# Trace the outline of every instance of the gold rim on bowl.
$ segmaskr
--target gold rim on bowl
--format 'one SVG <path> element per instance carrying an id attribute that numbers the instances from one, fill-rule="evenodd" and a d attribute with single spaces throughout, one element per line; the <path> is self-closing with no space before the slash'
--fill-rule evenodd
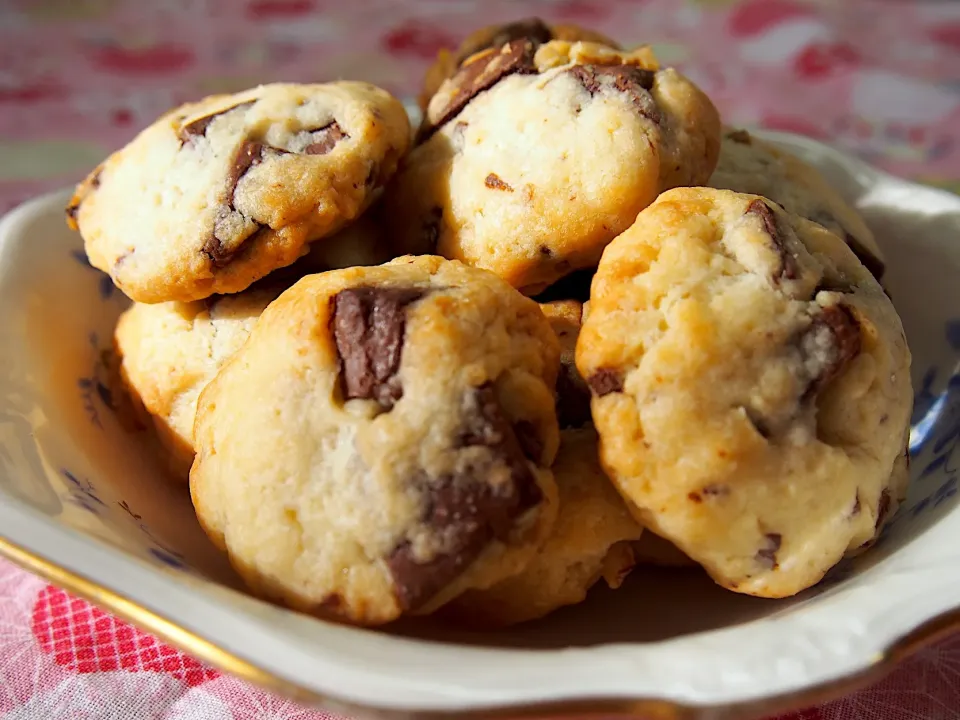
<path id="1" fill-rule="evenodd" d="M 695 706 L 657 698 L 586 699 L 506 706 L 456 713 L 456 717 L 472 720 L 502 720 L 509 718 L 634 718 L 649 720 L 694 720 L 708 717 L 712 720 L 746 720 L 820 704 L 866 687 L 888 674 L 902 661 L 924 647 L 960 630 L 960 607 L 955 607 L 930 619 L 877 653 L 867 668 L 846 676 L 797 691 L 755 701 L 714 706 Z M 441 711 L 396 711 L 365 706 L 339 700 L 299 686 L 264 670 L 123 596 L 29 551 L 0 536 L 0 554 L 21 567 L 149 632 L 211 666 L 299 702 L 335 711 L 395 720 L 406 718 L 438 720 L 452 715 Z"/>

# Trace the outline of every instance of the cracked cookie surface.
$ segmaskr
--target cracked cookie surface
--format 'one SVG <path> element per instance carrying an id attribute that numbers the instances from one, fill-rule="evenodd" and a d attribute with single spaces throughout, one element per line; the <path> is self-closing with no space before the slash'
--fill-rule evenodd
<path id="1" fill-rule="evenodd" d="M 306 611 L 371 625 L 387 622 L 404 613 L 427 613 L 469 588 L 485 588 L 523 569 L 552 525 L 556 510 L 556 487 L 549 469 L 559 444 L 553 392 L 560 357 L 556 339 L 538 306 L 491 274 L 437 257 L 404 258 L 374 268 L 354 268 L 305 277 L 276 300 L 264 313 L 248 341 L 201 394 L 195 428 L 197 458 L 191 473 L 191 493 L 202 525 L 255 591 Z"/>
<path id="2" fill-rule="evenodd" d="M 787 597 L 817 582 L 837 561 L 869 544 L 906 494 L 905 448 L 912 400 L 909 351 L 899 317 L 881 287 L 838 236 L 757 196 L 703 188 L 683 188 L 664 193 L 605 252 L 593 284 L 590 310 L 576 347 L 576 364 L 593 391 L 592 414 L 601 439 L 602 464 L 641 521 L 703 566 L 719 584 L 738 592 L 767 597 Z"/>
<path id="3" fill-rule="evenodd" d="M 884 256 L 872 232 L 854 208 L 850 206 L 826 180 L 818 170 L 790 153 L 741 130 L 726 128 L 723 133 L 719 158 L 716 169 L 707 184 L 712 187 L 762 196 L 774 201 L 787 211 L 822 225 L 842 238 L 877 280 L 881 280 L 885 270 Z"/>
<path id="4" fill-rule="evenodd" d="M 216 294 L 239 292 L 275 269 L 288 266 L 359 215 L 370 204 L 380 187 L 391 177 L 410 140 L 409 121 L 401 103 L 381 89 L 365 83 L 341 82 L 315 85 L 272 84 L 233 95 L 212 96 L 168 112 L 104 162 L 80 184 L 67 209 L 68 224 L 81 232 L 91 264 L 107 273 L 124 293 L 137 302 L 194 301 Z"/>
<path id="5" fill-rule="evenodd" d="M 623 53 L 595 43 L 554 41 L 538 45 L 523 38 L 473 55 L 432 97 L 420 135 L 421 144 L 411 152 L 384 198 L 396 225 L 397 244 L 404 252 L 438 254 L 491 270 L 531 295 L 579 268 L 595 266 L 605 245 L 633 222 L 639 212 L 667 187 L 705 183 L 714 169 L 718 151 L 720 126 L 716 110 L 704 94 L 675 70 L 659 68 L 647 49 Z"/>

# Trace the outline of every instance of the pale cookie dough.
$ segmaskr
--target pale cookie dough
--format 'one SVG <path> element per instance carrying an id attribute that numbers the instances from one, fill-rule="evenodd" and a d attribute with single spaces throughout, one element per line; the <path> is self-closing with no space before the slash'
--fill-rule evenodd
<path id="1" fill-rule="evenodd" d="M 431 100 L 421 132 L 421 144 L 411 152 L 384 198 L 395 226 L 399 251 L 415 253 L 435 253 L 491 270 L 530 295 L 579 268 L 595 266 L 605 245 L 633 222 L 639 212 L 668 187 L 705 183 L 713 172 L 719 148 L 720 123 L 715 107 L 699 89 L 675 70 L 659 68 L 647 49 L 624 53 L 594 43 L 554 41 L 539 45 L 522 38 L 472 56 Z"/>
<path id="2" fill-rule="evenodd" d="M 617 49 L 621 48 L 615 41 L 600 33 L 574 25 L 548 25 L 540 18 L 532 17 L 506 24 L 484 27 L 472 33 L 464 39 L 455 51 L 441 49 L 435 62 L 427 71 L 419 100 L 421 109 L 426 110 L 430 100 L 445 80 L 453 76 L 470 56 L 490 48 L 499 48 L 513 40 L 526 39 L 537 45 L 554 40 L 573 41 L 589 41 Z"/>
<path id="3" fill-rule="evenodd" d="M 436 257 L 404 258 L 376 267 L 343 270 L 305 277 L 268 307 L 243 348 L 228 361 L 200 396 L 195 429 L 197 456 L 191 474 L 191 492 L 200 522 L 254 591 L 299 609 L 367 625 L 385 623 L 405 613 L 428 613 L 467 589 L 488 587 L 524 569 L 551 528 L 556 512 L 556 487 L 550 469 L 559 441 L 553 394 L 559 359 L 557 341 L 539 308 L 492 274 Z"/>
<path id="4" fill-rule="evenodd" d="M 766 597 L 786 597 L 813 585 L 841 558 L 869 543 L 905 496 L 908 478 L 904 458 L 911 406 L 910 355 L 899 317 L 878 283 L 838 236 L 759 197 L 703 188 L 687 188 L 666 192 L 606 249 L 593 284 L 589 313 L 577 343 L 576 364 L 593 391 L 592 414 L 601 439 L 601 462 L 641 521 L 702 565 L 719 584 L 737 592 Z"/>
<path id="5" fill-rule="evenodd" d="M 742 130 L 725 129 L 716 170 L 708 183 L 712 187 L 763 196 L 774 201 L 787 211 L 822 225 L 842 238 L 877 280 L 881 280 L 885 269 L 885 258 L 871 231 L 857 212 L 829 184 L 818 170 L 795 156 Z"/>
<path id="6" fill-rule="evenodd" d="M 216 294 L 239 292 L 272 271 L 290 265 L 307 252 L 310 243 L 320 243 L 359 215 L 393 174 L 410 141 L 410 126 L 403 104 L 384 91 L 366 83 L 340 82 L 314 85 L 270 84 L 233 95 L 213 96 L 168 112 L 109 158 L 80 184 L 67 209 L 68 223 L 81 232 L 91 264 L 107 273 L 125 294 L 137 302 L 194 301 Z"/>

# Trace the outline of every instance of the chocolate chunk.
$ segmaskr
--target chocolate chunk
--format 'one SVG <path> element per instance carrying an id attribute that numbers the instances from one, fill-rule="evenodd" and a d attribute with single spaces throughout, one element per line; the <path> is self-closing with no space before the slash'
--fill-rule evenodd
<path id="1" fill-rule="evenodd" d="M 221 234 L 221 224 L 231 213 L 236 212 L 234 205 L 234 195 L 241 178 L 253 167 L 261 163 L 268 153 L 285 153 L 286 151 L 266 145 L 258 141 L 245 140 L 239 146 L 234 156 L 233 162 L 227 173 L 223 203 L 211 233 L 201 248 L 201 252 L 206 255 L 214 267 L 221 268 L 229 264 L 236 254 L 241 243 L 246 242 L 267 228 L 254 221 L 254 228 L 246 237 L 233 239 L 229 246 Z"/>
<path id="2" fill-rule="evenodd" d="M 601 368 L 586 380 L 592 391 L 596 396 L 601 397 L 614 392 L 621 392 L 623 389 L 623 380 L 619 371 L 611 368 Z"/>
<path id="3" fill-rule="evenodd" d="M 699 504 L 703 502 L 703 498 L 699 493 L 695 492 L 688 492 L 688 499 L 693 502 Z"/>
<path id="4" fill-rule="evenodd" d="M 816 374 L 811 379 L 804 393 L 804 400 L 808 399 L 817 393 L 842 372 L 846 367 L 861 351 L 860 325 L 850 309 L 842 305 L 833 305 L 822 309 L 800 338 L 799 346 L 805 366 L 818 368 Z"/>
<path id="5" fill-rule="evenodd" d="M 631 65 L 579 65 L 573 67 L 568 71 L 584 88 L 592 96 L 605 87 L 612 87 L 617 91 L 627 95 L 640 114 L 655 123 L 660 123 L 661 115 L 649 90 L 653 87 L 656 75 L 655 71 Z"/>
<path id="6" fill-rule="evenodd" d="M 856 238 L 848 232 L 844 231 L 844 236 L 843 238 L 854 254 L 871 274 L 880 282 L 885 272 L 885 264 L 879 258 L 874 255 Z"/>
<path id="7" fill-rule="evenodd" d="M 514 188 L 504 181 L 497 175 L 491 172 L 486 176 L 484 184 L 488 188 L 510 192 L 514 192 Z"/>
<path id="8" fill-rule="evenodd" d="M 761 565 L 770 570 L 776 570 L 778 567 L 777 552 L 780 548 L 782 543 L 782 535 L 768 532 L 765 536 L 765 546 L 758 550 L 755 557 L 757 562 Z"/>
<path id="9" fill-rule="evenodd" d="M 436 251 L 441 233 L 440 229 L 443 212 L 442 208 L 435 207 L 430 210 L 422 225 L 422 234 L 423 252 L 428 253 L 432 253 Z"/>
<path id="10" fill-rule="evenodd" d="M 470 448 L 469 459 L 458 465 L 458 472 L 433 479 L 421 477 L 413 483 L 423 496 L 422 526 L 436 536 L 445 549 L 430 560 L 422 561 L 416 557 L 412 544 L 407 540 L 400 542 L 386 560 L 394 585 L 395 596 L 403 610 L 417 609 L 448 585 L 475 560 L 492 540 L 508 541 L 518 518 L 542 501 L 542 494 L 517 438 L 490 384 L 469 390 L 462 407 L 464 425 L 454 443 L 456 449 Z M 485 452 L 477 453 L 475 448 L 482 448 Z"/>
<path id="11" fill-rule="evenodd" d="M 71 221 L 75 226 L 79 209 L 79 203 L 74 205 L 70 205 L 65 208 L 65 214 L 69 222 Z"/>
<path id="12" fill-rule="evenodd" d="M 101 181 L 101 177 L 103 169 L 102 165 L 97 167 L 90 177 L 89 184 L 92 189 L 96 189 L 100 187 Z"/>
<path id="13" fill-rule="evenodd" d="M 556 408 L 560 429 L 568 429 L 585 427 L 592 422 L 591 408 L 590 403 L 591 398 L 589 389 L 571 364 L 562 363 L 557 380 L 556 395 L 557 399 Z"/>
<path id="14" fill-rule="evenodd" d="M 785 279 L 793 280 L 800 276 L 795 257 L 790 253 L 785 240 L 780 232 L 776 216 L 773 210 L 762 199 L 756 199 L 750 203 L 745 214 L 759 216 L 764 232 L 769 235 L 774 246 L 780 258 L 780 267 L 774 275 L 774 280 Z"/>
<path id="15" fill-rule="evenodd" d="M 416 288 L 390 288 L 359 287 L 342 290 L 332 298 L 331 326 L 341 363 L 341 385 L 345 399 L 375 399 L 387 410 L 402 397 L 403 389 L 396 375 L 400 365 L 404 339 L 406 306 L 424 296 L 424 291 Z"/>
<path id="16" fill-rule="evenodd" d="M 343 132 L 337 121 L 334 121 L 329 124 L 311 133 L 312 137 L 312 142 L 306 146 L 303 152 L 307 155 L 324 155 L 331 151 L 338 142 L 343 139 L 349 138 L 348 134 Z"/>
<path id="17" fill-rule="evenodd" d="M 476 53 L 489 48 L 497 48 L 515 40 L 527 40 L 538 46 L 553 39 L 553 34 L 549 27 L 539 18 L 531 17 L 512 23 L 503 26 L 485 43 L 464 48 L 457 60 L 458 67 L 470 56 Z"/>
<path id="18" fill-rule="evenodd" d="M 182 145 L 193 140 L 196 136 L 204 136 L 210 124 L 217 118 L 234 110 L 244 108 L 248 108 L 255 104 L 257 100 L 253 100 L 237 104 L 212 114 L 201 117 L 181 126 L 177 133 Z"/>
<path id="19" fill-rule="evenodd" d="M 557 300 L 565 300 L 572 299 L 587 303 L 590 297 L 590 291 L 592 280 L 596 272 L 596 268 L 587 268 L 572 272 L 551 285 L 534 298 L 538 303 L 545 303 Z"/>
<path id="20" fill-rule="evenodd" d="M 728 139 L 739 144 L 750 145 L 752 144 L 752 139 L 749 133 L 745 130 L 741 129 L 731 131 L 727 135 Z"/>
<path id="21" fill-rule="evenodd" d="M 423 142 L 439 128 L 456 117 L 472 99 L 480 93 L 489 89 L 505 77 L 514 74 L 536 74 L 536 69 L 533 62 L 535 44 L 529 40 L 519 39 L 508 42 L 497 50 L 493 50 L 471 57 L 448 82 L 453 85 L 454 89 L 439 112 L 428 114 L 427 122 L 421 127 L 419 142 Z"/>

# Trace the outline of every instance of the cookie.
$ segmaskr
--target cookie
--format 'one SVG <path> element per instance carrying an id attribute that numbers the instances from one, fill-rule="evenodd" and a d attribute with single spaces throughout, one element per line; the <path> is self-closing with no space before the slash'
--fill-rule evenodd
<path id="1" fill-rule="evenodd" d="M 117 286 L 133 300 L 147 303 L 200 300 L 212 295 L 239 292 L 272 271 L 289 265 L 358 216 L 392 175 L 410 140 L 409 120 L 401 103 L 384 91 L 366 83 L 340 82 L 314 85 L 273 84 L 232 95 L 218 95 L 171 110 L 110 157 L 79 185 L 67 209 L 68 224 L 81 232 L 91 264 L 109 274 Z"/>
<path id="2" fill-rule="evenodd" d="M 837 561 L 871 541 L 905 496 L 907 479 L 903 459 L 911 407 L 910 354 L 898 315 L 880 286 L 838 236 L 757 196 L 704 188 L 670 190 L 642 213 L 631 228 L 607 247 L 593 282 L 590 309 L 576 347 L 576 365 L 592 390 L 592 415 L 599 434 L 602 464 L 641 522 L 703 566 L 720 586 L 761 597 L 787 597 L 816 583 Z"/>
<path id="3" fill-rule="evenodd" d="M 489 273 L 436 257 L 404 258 L 376 267 L 341 270 L 303 278 L 267 308 L 244 347 L 226 363 L 200 396 L 195 427 L 197 454 L 189 483 L 198 518 L 215 544 L 227 551 L 235 567 L 254 591 L 302 610 L 369 626 L 390 621 L 405 613 L 428 613 L 467 589 L 487 587 L 523 569 L 551 527 L 556 513 L 556 488 L 550 469 L 559 441 L 553 394 L 559 358 L 557 342 L 538 306 Z"/>
<path id="4" fill-rule="evenodd" d="M 161 445 L 166 449 L 171 473 L 186 482 L 194 456 L 193 427 L 197 400 L 201 391 L 224 363 L 246 340 L 264 308 L 290 285 L 304 275 L 340 268 L 380 264 L 391 258 L 375 216 L 369 211 L 357 221 L 324 242 L 312 245 L 309 253 L 296 263 L 267 277 L 242 293 L 212 296 L 199 302 L 135 303 L 121 315 L 115 332 L 114 345 L 120 364 L 120 373 L 124 390 L 145 412 L 140 414 L 155 426 Z"/>
<path id="5" fill-rule="evenodd" d="M 469 57 L 488 48 L 499 48 L 513 40 L 526 39 L 538 45 L 553 40 L 574 41 L 589 41 L 617 49 L 621 48 L 616 42 L 600 33 L 574 25 L 547 25 L 541 18 L 531 17 L 507 24 L 484 27 L 472 33 L 453 51 L 442 49 L 433 65 L 427 71 L 421 93 L 418 99 L 421 110 L 426 110 L 430 100 L 445 80 L 453 76 Z"/>
<path id="6" fill-rule="evenodd" d="M 678 185 L 703 184 L 713 171 L 718 151 L 720 127 L 716 109 L 701 91 L 673 69 L 658 69 L 647 51 L 626 54 L 593 43 L 552 41 L 538 46 L 523 39 L 472 56 L 430 101 L 421 144 L 412 151 L 384 197 L 400 252 L 435 253 L 495 272 L 526 294 L 534 294 L 577 269 L 596 265 L 605 245 L 633 222 L 639 212 L 664 189 Z"/>
<path id="7" fill-rule="evenodd" d="M 885 259 L 871 231 L 857 212 L 829 184 L 819 171 L 790 153 L 751 135 L 746 131 L 726 128 L 723 133 L 720 154 L 716 169 L 708 184 L 712 187 L 763 196 L 774 201 L 787 211 L 818 223 L 843 238 L 854 253 L 879 282 L 885 272 Z"/>
<path id="8" fill-rule="evenodd" d="M 455 619 L 474 625 L 503 626 L 540 618 L 561 607 L 582 602 L 591 587 L 602 578 L 610 588 L 618 588 L 634 565 L 633 542 L 642 537 L 642 529 L 600 467 L 596 434 L 590 418 L 590 390 L 575 369 L 574 352 L 583 314 L 582 304 L 574 301 L 561 301 L 541 305 L 541 310 L 550 322 L 560 344 L 560 370 L 556 390 L 557 415 L 561 430 L 559 452 L 552 468 L 558 489 L 558 515 L 552 530 L 535 557 L 522 572 L 486 590 L 468 591 L 452 602 L 447 613 Z"/>
<path id="9" fill-rule="evenodd" d="M 114 346 L 119 357 L 122 381 L 127 394 L 146 410 L 153 423 L 161 444 L 168 454 L 168 464 L 174 476 L 186 481 L 194 458 L 193 423 L 199 394 L 215 375 L 224 362 L 242 346 L 262 312 L 282 291 L 282 286 L 265 289 L 253 289 L 234 295 L 218 296 L 190 303 L 172 302 L 153 304 L 135 303 L 122 314 L 115 329 Z"/>
<path id="10" fill-rule="evenodd" d="M 559 508 L 553 529 L 535 557 L 521 573 L 485 590 L 470 590 L 454 600 L 444 612 L 461 622 L 479 626 L 505 626 L 541 618 L 561 607 L 583 602 L 590 588 L 602 579 L 611 588 L 617 589 L 635 565 L 632 543 L 644 533 L 601 468 L 597 456 L 597 438 L 593 427 L 581 429 L 561 431 L 560 447 L 553 469 L 558 490 Z"/>

